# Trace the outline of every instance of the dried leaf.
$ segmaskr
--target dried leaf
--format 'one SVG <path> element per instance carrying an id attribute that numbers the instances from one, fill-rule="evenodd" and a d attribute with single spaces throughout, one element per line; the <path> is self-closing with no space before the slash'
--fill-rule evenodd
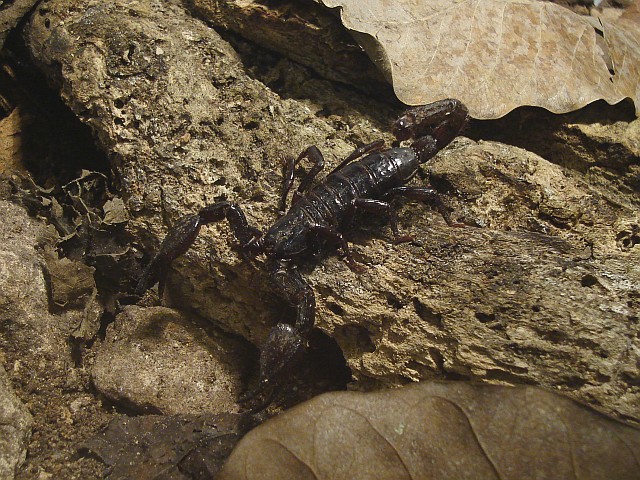
<path id="1" fill-rule="evenodd" d="M 98 299 L 98 292 L 97 288 L 94 288 L 90 295 L 85 298 L 85 304 L 79 324 L 76 327 L 70 334 L 71 338 L 80 341 L 86 341 L 96 337 L 100 327 L 100 321 L 104 312 L 104 307 Z"/>
<path id="2" fill-rule="evenodd" d="M 56 252 L 50 248 L 45 251 L 45 258 L 50 279 L 52 297 L 52 301 L 57 305 L 61 307 L 70 306 L 79 306 L 85 303 L 85 296 L 92 294 L 96 289 L 94 278 L 95 268 L 87 265 L 81 262 L 71 260 L 67 258 L 59 258 Z"/>
<path id="3" fill-rule="evenodd" d="M 640 113 L 640 24 L 636 16 L 624 15 L 615 22 L 601 21 L 608 52 L 600 46 L 598 29 L 593 27 L 592 20 L 553 3 L 528 0 L 472 0 L 453 2 L 446 0 L 413 1 L 407 0 L 370 0 L 365 2 L 354 0 L 316 0 L 331 8 L 340 7 L 343 23 L 389 78 L 399 99 L 409 105 L 425 104 L 438 99 L 452 97 L 460 99 L 468 106 L 473 117 L 482 119 L 497 118 L 522 105 L 540 106 L 556 113 L 571 111 L 602 98 L 612 105 L 626 98 L 633 98 Z M 606 65 L 611 55 L 613 73 Z"/>
<path id="4" fill-rule="evenodd" d="M 107 478 L 112 480 L 119 479 L 174 479 L 213 478 L 230 451 L 244 432 L 247 417 L 237 414 L 222 414 L 218 415 L 166 416 L 151 415 L 136 417 L 123 416 L 114 418 L 105 430 L 85 442 L 80 449 L 93 453 L 109 466 Z"/>
<path id="5" fill-rule="evenodd" d="M 449 479 L 475 478 L 526 479 L 530 478 L 623 479 L 640 479 L 640 431 L 597 413 L 567 398 L 533 387 L 505 387 L 454 382 L 444 383 L 433 382 L 413 385 L 395 390 L 371 393 L 344 392 L 324 394 L 265 423 L 247 434 L 232 453 L 221 473 L 220 479 L 280 478 L 349 479 Z"/>
<path id="6" fill-rule="evenodd" d="M 106 201 L 103 207 L 104 215 L 103 221 L 105 224 L 112 225 L 123 223 L 126 223 L 128 219 L 126 207 L 123 200 L 119 197 L 115 197 L 114 199 Z"/>

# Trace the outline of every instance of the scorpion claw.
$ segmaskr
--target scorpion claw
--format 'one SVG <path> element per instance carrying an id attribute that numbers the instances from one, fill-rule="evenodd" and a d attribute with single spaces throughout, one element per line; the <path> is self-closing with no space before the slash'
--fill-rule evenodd
<path id="1" fill-rule="evenodd" d="M 159 296 L 162 297 L 167 270 L 167 267 L 156 257 L 144 270 L 136 286 L 135 294 L 140 297 L 157 282 L 159 282 Z"/>

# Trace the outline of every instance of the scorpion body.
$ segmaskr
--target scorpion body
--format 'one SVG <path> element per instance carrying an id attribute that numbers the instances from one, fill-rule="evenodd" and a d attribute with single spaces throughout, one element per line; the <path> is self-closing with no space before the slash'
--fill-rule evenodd
<path id="1" fill-rule="evenodd" d="M 252 256 L 265 255 L 277 289 L 297 310 L 294 324 L 278 323 L 271 331 L 261 351 L 259 385 L 239 401 L 248 402 L 257 397 L 263 397 L 256 410 L 270 404 L 274 389 L 284 381 L 304 350 L 307 338 L 315 321 L 315 294 L 296 267 L 310 252 L 334 246 L 341 249 L 350 268 L 356 272 L 361 268 L 353 259 L 342 233 L 348 229 L 357 211 L 388 214 L 395 242 L 409 241 L 411 237 L 399 235 L 396 218 L 389 201 L 398 195 L 435 204 L 449 226 L 453 224 L 438 194 L 431 188 L 405 186 L 421 165 L 433 157 L 456 137 L 467 121 L 468 111 L 459 100 L 449 99 L 407 110 L 392 126 L 398 142 L 411 139 L 410 146 L 385 149 L 381 140 L 356 149 L 321 182 L 310 188 L 315 177 L 325 165 L 322 155 L 315 146 L 310 146 L 296 158 L 287 161 L 280 207 L 284 212 L 297 163 L 306 158 L 313 162 L 312 168 L 302 180 L 293 195 L 291 207 L 264 233 L 249 225 L 240 207 L 235 203 L 223 201 L 204 207 L 198 214 L 185 216 L 169 231 L 158 252 L 143 272 L 135 292 L 140 295 L 158 281 L 161 297 L 170 263 L 185 252 L 194 241 L 202 225 L 227 219 L 244 252 Z"/>
<path id="2" fill-rule="evenodd" d="M 414 175 L 419 164 L 416 157 L 409 148 L 396 148 L 382 152 L 375 152 L 328 175 L 324 181 L 320 183 L 299 199 L 266 233 L 263 238 L 263 244 L 269 251 L 273 251 L 275 258 L 284 259 L 292 259 L 310 247 L 307 232 L 322 227 L 333 229 L 337 232 L 344 231 L 349 225 L 358 207 L 365 209 L 378 207 L 377 203 L 361 201 L 383 199 L 388 193 L 405 184 L 410 177 Z"/>

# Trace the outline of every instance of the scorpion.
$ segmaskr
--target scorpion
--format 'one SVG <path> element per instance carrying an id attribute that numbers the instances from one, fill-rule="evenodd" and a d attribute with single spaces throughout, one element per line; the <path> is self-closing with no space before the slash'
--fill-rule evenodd
<path id="1" fill-rule="evenodd" d="M 392 148 L 386 150 L 382 139 L 356 149 L 320 182 L 311 188 L 314 179 L 324 166 L 324 157 L 316 146 L 309 146 L 299 156 L 286 159 L 280 210 L 285 212 L 287 199 L 293 184 L 295 167 L 305 158 L 313 164 L 295 190 L 288 210 L 264 233 L 249 225 L 239 204 L 224 200 L 204 207 L 198 213 L 182 217 L 168 232 L 155 256 L 143 271 L 136 288 L 136 294 L 140 296 L 158 282 L 158 296 L 162 297 L 170 264 L 190 248 L 203 225 L 227 220 L 243 254 L 248 258 L 264 255 L 276 289 L 297 311 L 293 325 L 280 321 L 271 330 L 261 350 L 258 384 L 239 399 L 240 405 L 260 400 L 254 410 L 260 410 L 272 403 L 275 390 L 282 385 L 302 356 L 315 321 L 315 293 L 296 267 L 311 253 L 340 249 L 349 268 L 358 273 L 362 267 L 355 262 L 343 234 L 351 225 L 357 211 L 387 215 L 395 243 L 410 241 L 410 236 L 400 234 L 395 213 L 389 202 L 395 197 L 401 196 L 435 205 L 448 225 L 454 226 L 438 193 L 433 188 L 406 186 L 407 182 L 417 173 L 419 166 L 432 158 L 458 135 L 468 121 L 468 110 L 458 99 L 447 99 L 411 108 L 395 121 L 391 129 L 397 140 Z M 412 140 L 408 147 L 401 147 L 400 142 Z"/>

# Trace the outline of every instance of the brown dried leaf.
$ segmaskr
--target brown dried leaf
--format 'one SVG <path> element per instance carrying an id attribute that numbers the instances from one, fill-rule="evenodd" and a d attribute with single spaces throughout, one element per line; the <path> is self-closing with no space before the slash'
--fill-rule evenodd
<path id="1" fill-rule="evenodd" d="M 581 16 L 554 3 L 529 0 L 471 0 L 455 2 L 448 0 L 433 0 L 418 2 L 407 0 L 370 0 L 366 2 L 354 0 L 316 0 L 331 8 L 341 7 L 342 21 L 389 78 L 399 99 L 409 105 L 425 104 L 441 98 L 456 97 L 468 106 L 473 117 L 482 119 L 497 118 L 522 105 L 540 106 L 558 114 L 577 109 L 602 98 L 612 105 L 626 98 L 633 98 L 640 113 L 640 39 L 638 18 L 630 15 L 615 22 L 601 22 L 609 53 L 601 48 L 593 18 Z M 607 66 L 608 55 L 611 55 L 614 71 L 612 76 Z"/>
<path id="2" fill-rule="evenodd" d="M 50 284 L 52 299 L 53 303 L 59 307 L 83 305 L 85 302 L 85 297 L 92 294 L 96 288 L 94 278 L 95 268 L 78 261 L 71 260 L 64 257 L 59 259 L 56 252 L 52 249 L 45 250 L 45 258 L 50 279 Z"/>
<path id="3" fill-rule="evenodd" d="M 533 387 L 505 387 L 454 382 L 444 383 L 433 382 L 417 384 L 394 390 L 374 393 L 338 392 L 322 395 L 267 422 L 247 434 L 231 454 L 219 478 L 227 480 L 258 478 L 369 479 L 428 479 L 475 478 L 526 479 L 530 478 L 625 479 L 640 479 L 640 431 L 597 413 L 567 398 Z"/>
<path id="4" fill-rule="evenodd" d="M 238 414 L 228 414 L 208 415 L 172 416 L 149 415 L 136 417 L 121 416 L 115 417 L 103 431 L 81 444 L 81 451 L 93 453 L 109 466 L 105 477 L 111 480 L 134 478 L 138 480 L 165 479 L 214 478 L 221 465 L 246 428 L 246 417 Z"/>

